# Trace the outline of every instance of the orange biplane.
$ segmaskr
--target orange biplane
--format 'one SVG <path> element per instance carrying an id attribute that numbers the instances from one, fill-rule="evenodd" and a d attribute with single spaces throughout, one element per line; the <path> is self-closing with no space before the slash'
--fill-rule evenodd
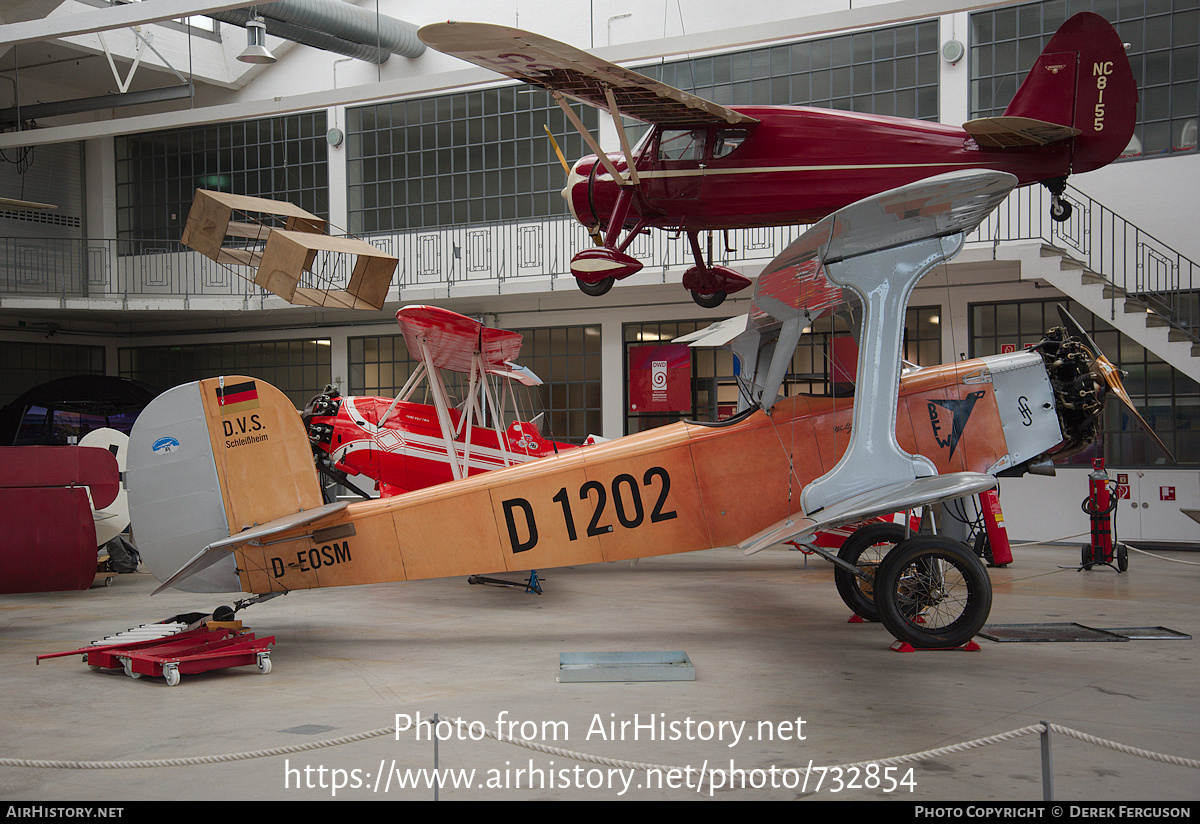
<path id="1" fill-rule="evenodd" d="M 1103 357 L 1059 327 L 1035 350 L 901 372 L 901 330 L 909 293 L 923 274 L 958 253 L 966 237 L 1018 182 L 1006 173 L 973 171 L 942 175 L 871 197 L 833 213 L 800 237 L 760 276 L 749 316 L 713 327 L 702 343 L 719 336 L 737 352 L 748 407 L 732 419 L 715 424 L 684 422 L 388 498 L 351 503 L 323 503 L 304 426 L 282 393 L 252 377 L 213 378 L 173 388 L 146 407 L 132 433 L 128 462 L 130 512 L 142 557 L 177 570 L 161 577 L 164 588 L 195 580 L 234 560 L 217 582 L 262 598 L 298 589 L 387 582 L 622 560 L 736 545 L 749 554 L 786 540 L 804 543 L 820 530 L 992 489 L 998 473 L 1019 474 L 1090 442 L 1103 404 L 1098 389 L 1123 394 L 1116 374 L 1096 369 Z M 879 562 L 862 565 L 814 547 L 855 582 L 891 634 L 916 646 L 954 646 L 967 642 L 987 620 L 992 596 L 987 570 L 968 547 L 944 536 L 906 535 Z M 861 301 L 858 382 L 855 398 L 777 397 L 799 334 L 810 319 L 838 309 L 849 291 Z M 239 386 L 235 404 L 225 403 L 229 386 Z"/>

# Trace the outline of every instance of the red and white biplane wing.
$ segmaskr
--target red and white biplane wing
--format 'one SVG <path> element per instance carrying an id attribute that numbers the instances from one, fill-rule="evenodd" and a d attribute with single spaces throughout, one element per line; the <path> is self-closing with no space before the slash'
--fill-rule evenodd
<path id="1" fill-rule="evenodd" d="M 523 339 L 519 333 L 485 326 L 480 322 L 451 311 L 428 305 L 414 305 L 401 308 L 397 313 L 397 319 L 410 352 L 417 353 L 422 351 L 421 340 L 428 347 L 434 367 L 470 374 L 475 354 L 481 354 L 488 372 L 503 375 L 509 372 L 508 362 L 517 360 Z"/>

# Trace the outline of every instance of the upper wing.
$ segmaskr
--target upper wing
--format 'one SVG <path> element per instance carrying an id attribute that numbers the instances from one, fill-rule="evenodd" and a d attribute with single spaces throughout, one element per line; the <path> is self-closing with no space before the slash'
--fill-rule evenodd
<path id="1" fill-rule="evenodd" d="M 410 352 L 415 354 L 420 352 L 419 339 L 424 341 L 429 348 L 435 367 L 463 373 L 471 372 L 472 358 L 477 350 L 481 353 L 489 370 L 507 371 L 506 362 L 516 360 L 521 348 L 522 336 L 515 332 L 483 326 L 480 322 L 451 311 L 432 306 L 414 305 L 401 308 L 397 313 L 397 319 Z"/>
<path id="2" fill-rule="evenodd" d="M 973 230 L 1008 194 L 1016 180 L 1006 173 L 981 170 L 968 170 L 938 175 L 865 198 L 820 220 L 767 265 L 756 284 L 749 317 L 753 325 L 760 327 L 783 321 L 805 309 L 811 317 L 837 304 L 842 291 L 825 277 L 824 265 L 884 249 L 897 247 L 928 238 L 940 237 Z"/>
<path id="3" fill-rule="evenodd" d="M 608 91 L 612 94 L 617 107 L 624 116 L 655 124 L 694 124 L 710 122 L 755 123 L 755 119 L 601 59 L 567 44 L 519 29 L 491 24 L 450 21 L 421 27 L 417 36 L 431 48 L 530 84 L 561 93 L 601 109 L 609 110 Z"/>

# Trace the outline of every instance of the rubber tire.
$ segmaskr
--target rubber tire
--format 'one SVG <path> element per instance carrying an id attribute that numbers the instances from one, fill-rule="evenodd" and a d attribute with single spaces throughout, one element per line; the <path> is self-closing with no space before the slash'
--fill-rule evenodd
<path id="1" fill-rule="evenodd" d="M 984 627 L 991 609 L 992 589 L 986 567 L 970 548 L 958 541 L 942 536 L 915 536 L 903 542 L 885 556 L 876 578 L 876 604 L 883 624 L 893 636 L 917 648 L 951 648 L 964 646 Z M 934 601 L 927 596 L 933 562 L 940 562 L 944 568 L 938 574 L 948 573 L 949 580 L 943 577 L 942 593 Z M 947 597 L 945 583 L 954 589 Z"/>
<path id="2" fill-rule="evenodd" d="M 615 282 L 615 278 L 611 277 L 607 277 L 593 284 L 589 284 L 580 279 L 576 279 L 577 285 L 581 292 L 591 297 L 599 297 L 609 293 Z"/>
<path id="3" fill-rule="evenodd" d="M 1070 219 L 1073 211 L 1072 203 L 1059 199 L 1054 199 L 1051 204 L 1050 215 L 1055 222 L 1064 222 Z"/>
<path id="4" fill-rule="evenodd" d="M 1116 551 L 1116 563 L 1118 572 L 1125 572 L 1128 568 L 1128 553 L 1127 548 L 1123 545 L 1118 544 Z"/>
<path id="5" fill-rule="evenodd" d="M 892 523 L 877 523 L 863 526 L 850 535 L 844 542 L 838 553 L 839 558 L 855 566 L 873 565 L 877 576 L 880 560 L 898 544 L 904 540 L 906 532 L 903 525 Z M 864 591 L 864 586 L 870 587 L 865 581 L 839 566 L 834 567 L 834 579 L 838 592 L 845 604 L 857 615 L 867 621 L 879 621 L 879 615 L 872 592 Z M 860 560 L 864 553 L 886 543 L 891 545 L 881 551 L 872 551 L 861 565 Z"/>
<path id="6" fill-rule="evenodd" d="M 694 291 L 690 293 L 693 300 L 698 306 L 708 309 L 712 309 L 721 305 L 726 300 L 727 294 L 724 290 L 719 290 L 710 295 L 703 295 Z"/>
<path id="7" fill-rule="evenodd" d="M 1082 546 L 1081 557 L 1081 568 L 1084 570 L 1090 570 L 1093 565 L 1092 553 L 1090 544 L 1086 544 Z"/>

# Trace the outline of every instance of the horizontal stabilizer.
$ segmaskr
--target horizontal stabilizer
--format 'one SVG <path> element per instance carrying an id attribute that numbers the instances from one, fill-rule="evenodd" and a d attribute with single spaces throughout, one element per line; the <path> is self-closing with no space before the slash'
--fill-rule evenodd
<path id="1" fill-rule="evenodd" d="M 808 515 L 797 513 L 773 525 L 737 545 L 747 555 L 754 554 L 770 546 L 789 540 L 804 542 L 820 531 L 873 517 L 969 496 L 994 488 L 998 484 L 994 477 L 985 473 L 962 472 L 918 478 L 864 492 Z"/>
<path id="2" fill-rule="evenodd" d="M 973 137 L 979 146 L 987 148 L 1015 148 L 1046 145 L 1071 139 L 1083 133 L 1080 129 L 1026 117 L 1000 116 L 973 120 L 963 124 L 964 130 Z"/>
<path id="3" fill-rule="evenodd" d="M 749 315 L 742 315 L 715 323 L 703 329 L 673 339 L 672 343 L 686 343 L 692 347 L 719 347 L 724 346 L 746 331 Z"/>
<path id="4" fill-rule="evenodd" d="M 348 507 L 348 502 L 335 502 L 306 511 L 298 512 L 241 532 L 228 538 L 215 541 L 204 548 L 179 570 L 165 581 L 152 594 L 156 594 L 201 571 L 224 558 L 234 547 L 253 541 L 258 541 L 282 532 L 319 521 L 342 512 Z"/>

